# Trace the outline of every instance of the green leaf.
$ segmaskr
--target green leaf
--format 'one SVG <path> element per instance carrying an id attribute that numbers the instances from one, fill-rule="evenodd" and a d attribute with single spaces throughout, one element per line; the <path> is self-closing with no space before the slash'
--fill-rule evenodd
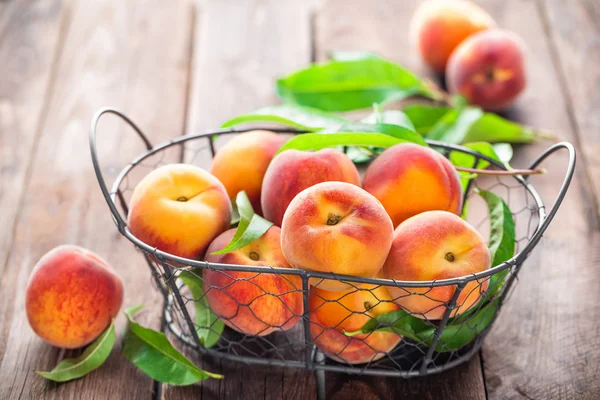
<path id="1" fill-rule="evenodd" d="M 411 130 L 402 126 L 384 123 L 373 124 L 354 122 L 342 125 L 338 130 L 338 133 L 350 133 L 354 132 L 361 133 L 382 133 L 405 141 L 419 144 L 424 146 L 428 146 L 422 136 Z"/>
<path id="2" fill-rule="evenodd" d="M 483 112 L 480 108 L 472 107 L 466 107 L 462 109 L 453 109 L 446 113 L 432 128 L 426 136 L 428 139 L 440 141 L 453 144 L 458 144 L 466 142 L 471 142 L 477 140 L 466 140 L 467 136 L 473 125 L 482 117 Z M 484 138 L 477 141 L 486 141 Z"/>
<path id="3" fill-rule="evenodd" d="M 91 343 L 79 357 L 64 360 L 57 365 L 53 370 L 48 372 L 40 371 L 35 371 L 44 378 L 57 382 L 65 382 L 82 377 L 101 366 L 109 356 L 114 345 L 115 339 L 115 331 L 114 320 L 113 319 L 107 329 L 93 342 Z"/>
<path id="4" fill-rule="evenodd" d="M 481 190 L 476 191 L 485 201 L 489 211 L 490 231 L 489 247 L 492 259 L 492 267 L 497 266 L 509 260 L 513 257 L 515 250 L 516 236 L 514 219 L 509 207 L 499 196 L 491 192 Z M 486 297 L 493 296 L 500 288 L 509 270 L 508 268 L 491 276 L 488 291 Z"/>
<path id="5" fill-rule="evenodd" d="M 279 149 L 278 153 L 291 149 L 300 150 L 321 150 L 319 149 L 341 146 L 355 146 L 387 148 L 399 143 L 410 142 L 412 140 L 407 140 L 385 134 L 363 132 L 365 133 L 344 133 L 322 134 L 304 134 L 298 135 L 291 139 Z"/>
<path id="6" fill-rule="evenodd" d="M 480 158 L 476 166 L 475 164 L 476 157 L 467 153 L 456 151 L 450 153 L 450 160 L 453 166 L 480 169 L 484 169 L 488 167 L 490 163 L 486 160 Z M 485 142 L 466 143 L 464 146 L 479 153 L 497 161 L 501 161 L 496 153 L 493 146 L 489 143 Z M 470 180 L 474 177 L 472 173 L 460 171 L 458 171 L 463 189 L 465 190 Z"/>
<path id="7" fill-rule="evenodd" d="M 235 251 L 248 245 L 263 235 L 273 224 L 272 222 L 266 220 L 257 214 L 254 213 L 252 206 L 245 191 L 242 191 L 237 194 L 236 199 L 237 208 L 240 215 L 240 221 L 237 229 L 230 243 L 222 249 L 211 254 L 223 254 Z M 319 135 L 323 136 L 327 135 Z"/>
<path id="8" fill-rule="evenodd" d="M 428 133 L 438 122 L 442 117 L 448 113 L 451 109 L 447 107 L 440 106 L 422 105 L 418 104 L 405 107 L 402 112 L 409 118 L 417 132 L 424 135 Z"/>
<path id="9" fill-rule="evenodd" d="M 349 120 L 340 117 L 314 108 L 295 105 L 279 105 L 277 106 L 265 107 L 231 119 L 223 124 L 221 128 L 226 128 L 241 124 L 252 123 L 270 123 L 283 125 L 306 131 L 316 131 L 330 127 L 337 127 L 344 123 L 349 122 Z"/>
<path id="10" fill-rule="evenodd" d="M 513 149 L 511 144 L 507 143 L 497 143 L 493 145 L 494 151 L 498 157 L 500 161 L 504 164 L 508 164 L 512 159 L 513 155 Z"/>
<path id="11" fill-rule="evenodd" d="M 434 96 L 420 79 L 409 71 L 392 62 L 379 58 L 363 58 L 363 59 L 343 61 L 332 61 L 316 64 L 291 74 L 277 81 L 277 91 L 284 103 L 308 106 L 318 108 L 325 111 L 347 111 L 369 107 L 373 104 L 396 100 L 414 95 Z"/>
<path id="12" fill-rule="evenodd" d="M 346 155 L 356 164 L 364 163 L 370 161 L 373 157 L 377 155 L 377 153 L 369 148 L 361 147 L 351 146 L 346 149 Z"/>
<path id="13" fill-rule="evenodd" d="M 216 344 L 220 338 L 224 328 L 224 323 L 212 312 L 204 295 L 202 281 L 197 274 L 192 271 L 180 271 L 179 277 L 189 289 L 194 300 L 195 314 L 195 319 L 196 331 L 200 340 L 202 345 L 206 348 L 210 348 Z"/>
<path id="14" fill-rule="evenodd" d="M 382 57 L 372 52 L 364 51 L 332 51 L 330 54 L 330 59 L 336 61 L 354 61 L 368 59 L 382 59 Z"/>
<path id="15" fill-rule="evenodd" d="M 207 372 L 200 369 L 173 347 L 164 334 L 141 326 L 133 320 L 133 314 L 142 307 L 138 306 L 124 310 L 129 322 L 128 331 L 124 340 L 122 354 L 147 375 L 157 381 L 174 385 L 189 385 L 210 378 L 222 378 L 222 375 Z"/>
<path id="16" fill-rule="evenodd" d="M 395 125 L 407 129 L 411 131 L 416 132 L 415 127 L 412 122 L 409 118 L 404 112 L 397 110 L 387 110 L 380 112 L 375 112 L 364 118 L 361 122 L 369 124 L 382 124 Z"/>
<path id="17" fill-rule="evenodd" d="M 507 120 L 493 113 L 485 113 L 482 117 L 473 124 L 464 138 L 464 142 L 473 142 L 484 141 L 494 143 L 500 142 L 513 143 L 531 143 L 536 137 L 534 130 L 530 128 Z"/>

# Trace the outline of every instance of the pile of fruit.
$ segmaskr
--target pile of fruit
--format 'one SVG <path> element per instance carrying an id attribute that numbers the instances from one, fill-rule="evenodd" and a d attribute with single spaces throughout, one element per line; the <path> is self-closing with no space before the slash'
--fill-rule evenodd
<path id="1" fill-rule="evenodd" d="M 222 127 L 246 123 L 276 123 L 308 132 L 290 139 L 265 129 L 239 134 L 216 153 L 210 172 L 188 164 L 164 165 L 145 176 L 136 187 L 130 201 L 128 227 L 136 237 L 150 246 L 179 257 L 216 263 L 281 268 L 278 272 L 251 273 L 221 269 L 192 270 L 183 264 L 173 265 L 175 273 L 195 298 L 197 334 L 205 347 L 216 345 L 225 326 L 246 335 L 262 336 L 291 329 L 307 314 L 312 342 L 332 359 L 349 364 L 366 363 L 382 358 L 406 338 L 443 351 L 455 350 L 472 341 L 490 323 L 497 309 L 493 296 L 498 292 L 508 271 L 501 271 L 486 279 L 469 281 L 457 297 L 454 285 L 419 288 L 353 284 L 345 279 L 310 278 L 307 308 L 301 277 L 284 271 L 293 268 L 319 273 L 411 281 L 433 281 L 473 275 L 509 260 L 514 254 L 514 221 L 504 201 L 491 193 L 479 192 L 489 206 L 492 232 L 488 241 L 461 217 L 463 190 L 490 163 L 467 154 L 450 154 L 449 159 L 427 146 L 425 139 L 463 145 L 500 163 L 508 163 L 513 153 L 509 143 L 528 143 L 545 134 L 484 111 L 508 108 L 525 87 L 524 45 L 515 34 L 501 30 L 483 9 L 467 1 L 425 1 L 414 16 L 411 31 L 423 60 L 445 78 L 450 94 L 389 60 L 370 53 L 334 53 L 331 61 L 315 64 L 277 80 L 276 86 L 283 105 L 263 108 L 229 120 Z M 123 282 L 97 254 L 75 246 L 61 246 L 44 255 L 32 272 L 26 294 L 26 315 L 36 335 L 62 349 L 89 345 L 80 357 L 63 361 L 53 370 L 39 374 L 55 381 L 73 380 L 100 366 L 109 355 L 115 340 L 114 320 L 123 302 Z M 178 352 L 163 334 L 138 325 L 132 317 L 138 308 L 126 309 L 129 325 L 122 354 L 155 380 L 175 385 L 190 384 L 217 375 L 203 371 Z M 374 113 L 358 122 L 335 113 L 374 106 Z M 401 110 L 382 110 L 386 104 L 413 96 L 430 102 L 404 105 Z M 434 338 L 435 324 L 447 314 L 451 319 L 441 337 Z M 362 179 L 355 165 L 370 161 Z M 510 174 L 539 173 L 535 171 L 510 170 Z M 468 317 L 474 329 L 461 330 Z"/>
<path id="2" fill-rule="evenodd" d="M 485 239 L 461 217 L 462 191 L 457 171 L 443 155 L 427 147 L 409 143 L 401 143 L 388 148 L 368 166 L 361 185 L 360 173 L 346 154 L 334 148 L 315 151 L 286 150 L 275 155 L 286 139 L 281 135 L 265 130 L 239 134 L 217 152 L 210 173 L 193 165 L 173 164 L 158 168 L 141 180 L 132 194 L 128 225 L 134 235 L 150 246 L 177 256 L 223 264 L 279 267 L 363 277 L 378 277 L 407 281 L 439 280 L 470 275 L 490 268 L 491 258 Z M 336 359 L 351 363 L 364 363 L 381 357 L 399 343 L 401 336 L 394 333 L 377 333 L 349 337 L 344 333 L 359 330 L 372 317 L 401 308 L 414 316 L 430 320 L 441 319 L 454 293 L 454 285 L 429 289 L 409 289 L 352 284 L 341 280 L 312 278 L 309 301 L 312 340 L 325 353 Z M 202 276 L 204 291 L 210 309 L 230 328 L 248 335 L 264 335 L 292 328 L 304 313 L 302 283 L 298 275 L 206 269 L 195 273 Z M 251 204 L 268 222 L 254 241 L 227 252 L 240 228 L 228 229 L 231 218 L 231 203 L 243 190 Z M 461 315 L 479 301 L 488 284 L 471 281 L 461 292 L 451 316 Z"/>

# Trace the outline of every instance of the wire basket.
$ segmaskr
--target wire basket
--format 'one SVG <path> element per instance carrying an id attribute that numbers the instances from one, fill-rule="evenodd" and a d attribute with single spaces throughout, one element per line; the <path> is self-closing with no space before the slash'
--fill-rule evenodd
<path id="1" fill-rule="evenodd" d="M 144 257 L 159 289 L 165 297 L 165 316 L 169 329 L 182 342 L 198 350 L 203 357 L 215 357 L 250 364 L 303 368 L 320 374 L 324 371 L 399 377 L 423 376 L 449 369 L 470 359 L 481 346 L 511 288 L 521 266 L 540 239 L 560 206 L 574 173 L 575 153 L 573 146 L 568 143 L 555 144 L 542 153 L 528 168 L 536 168 L 550 155 L 563 148 L 569 152 L 567 170 L 554 205 L 547 211 L 537 191 L 525 176 L 509 176 L 479 177 L 470 181 L 464 193 L 463 205 L 469 204 L 470 221 L 483 234 L 489 227 L 487 212 L 477 212 L 477 197 L 473 193 L 475 188 L 491 191 L 502 197 L 512 212 L 516 225 L 516 251 L 511 259 L 491 269 L 464 277 L 433 281 L 404 281 L 336 275 L 296 269 L 217 264 L 178 257 L 153 248 L 135 237 L 127 226 L 128 202 L 135 184 L 154 168 L 166 164 L 165 152 L 175 149 L 187 163 L 208 163 L 215 154 L 219 138 L 257 129 L 222 130 L 182 136 L 154 147 L 139 128 L 124 113 L 105 107 L 97 112 L 91 124 L 90 147 L 94 169 L 101 189 L 119 232 L 134 244 Z M 419 319 L 422 330 L 420 338 L 400 337 L 392 332 L 374 333 L 348 337 L 338 326 L 353 317 L 356 323 L 368 320 L 367 312 L 373 307 L 393 301 L 376 295 L 372 297 L 377 304 L 370 304 L 363 310 L 350 309 L 345 299 L 368 292 L 372 294 L 382 287 L 400 287 L 404 296 L 422 296 L 434 301 L 444 310 L 441 319 L 431 320 L 424 314 L 406 316 Z M 98 121 L 104 114 L 114 114 L 127 123 L 139 136 L 147 150 L 121 170 L 109 190 L 96 152 L 96 133 Z M 239 304 L 232 315 L 219 315 L 227 326 L 216 343 L 206 348 L 198 335 L 216 329 L 217 320 L 211 320 L 210 326 L 196 326 L 195 312 L 201 312 L 211 291 L 227 293 L 236 284 L 256 285 L 259 276 L 272 276 L 289 282 L 292 289 L 284 293 L 274 293 L 260 287 L 261 295 L 247 303 Z M 260 298 L 268 298 L 275 307 L 283 307 L 290 317 L 285 323 L 272 326 L 259 315 L 252 304 Z M 486 160 L 492 169 L 507 169 L 501 163 L 466 148 L 429 140 L 429 145 L 448 157 L 455 151 L 473 157 L 474 169 L 480 160 Z M 342 281 L 350 288 L 337 298 L 322 298 L 311 289 L 311 283 L 327 279 Z M 460 293 L 467 290 L 480 294 L 494 292 L 464 315 L 456 316 L 453 311 L 460 308 Z M 250 313 L 265 328 L 247 336 L 235 329 L 238 315 Z M 182 271 L 193 274 L 203 282 L 203 293 L 195 299 L 179 278 Z M 332 306 L 339 324 L 322 325 L 314 316 L 322 305 Z M 431 294 L 433 289 L 442 287 L 455 288 L 450 301 L 439 301 Z M 208 270 L 227 276 L 227 285 L 211 285 L 205 277 Z M 507 274 L 500 288 L 489 288 L 490 277 L 501 272 Z M 299 310 L 289 306 L 285 296 L 294 296 L 302 305 Z M 265 128 L 279 133 L 292 135 L 302 133 L 294 130 Z M 470 338 L 467 342 L 452 340 L 466 336 Z M 485 324 L 480 316 L 487 310 Z"/>

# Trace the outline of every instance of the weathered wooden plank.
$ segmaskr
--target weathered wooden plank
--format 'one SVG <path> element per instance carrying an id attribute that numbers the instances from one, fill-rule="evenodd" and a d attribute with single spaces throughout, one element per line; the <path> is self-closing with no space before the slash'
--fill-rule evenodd
<path id="1" fill-rule="evenodd" d="M 135 119 L 154 142 L 183 132 L 185 100 L 189 59 L 190 8 L 187 2 L 139 1 L 106 1 L 68 3 L 69 18 L 51 92 L 47 94 L 47 116 L 37 128 L 41 135 L 21 204 L 13 245 L 5 265 L 1 288 L 3 309 L 7 310 L 2 316 L 10 330 L 0 369 L 0 398 L 146 398 L 152 397 L 153 381 L 141 373 L 120 354 L 117 346 L 103 367 L 80 380 L 60 385 L 48 383 L 32 371 L 50 369 L 62 358 L 79 352 L 61 351 L 41 342 L 28 327 L 23 307 L 26 282 L 32 267 L 39 257 L 54 246 L 64 243 L 74 243 L 90 248 L 108 259 L 123 279 L 125 286 L 125 306 L 144 303 L 147 310 L 138 316 L 141 323 L 159 328 L 162 300 L 150 283 L 150 274 L 141 257 L 126 240 L 120 237 L 111 219 L 94 176 L 88 152 L 87 133 L 90 119 L 98 108 L 108 104 L 123 109 Z M 124 164 L 143 150 L 142 142 L 130 131 L 113 119 L 101 122 L 99 138 L 100 157 L 107 180 L 111 182 Z M 46 31 L 24 31 L 31 42 L 44 39 Z M 37 89 L 28 94 L 33 104 L 45 95 Z M 124 318 L 119 316 L 117 323 L 120 336 L 125 324 Z M 30 125 L 24 109 L 17 121 Z M 45 56 L 40 61 L 49 62 Z"/>
<path id="2" fill-rule="evenodd" d="M 61 27 L 65 26 L 66 12 L 59 1 L 35 1 L 33 2 L 14 2 L 2 4 L 0 10 L 0 64 L 2 68 L 2 79 L 0 79 L 0 211 L 0 224 L 3 232 L 0 236 L 0 277 L 4 277 L 5 263 L 14 239 L 13 234 L 21 196 L 25 195 L 23 189 L 40 125 L 45 116 L 46 95 L 50 87 L 54 60 L 60 49 Z M 4 318 L 0 318 L 0 361 L 3 357 L 9 327 Z M 10 302 L 2 302 L 0 306 L 0 316 L 5 314 Z"/>
<path id="3" fill-rule="evenodd" d="M 549 35 L 550 45 L 560 76 L 560 86 L 566 98 L 566 105 L 572 118 L 572 127 L 577 135 L 581 151 L 581 165 L 585 166 L 595 197 L 595 206 L 600 207 L 598 200 L 600 193 L 600 180 L 596 178 L 600 175 L 600 114 L 598 110 L 600 106 L 600 70 L 598 66 L 600 62 L 600 2 L 588 0 L 578 0 L 570 2 L 552 0 L 537 2 L 541 13 L 546 31 Z"/>
<path id="4" fill-rule="evenodd" d="M 324 7 L 318 11 L 315 25 L 316 37 L 316 53 L 318 61 L 326 59 L 331 51 L 350 51 L 361 50 L 372 51 L 395 61 L 424 77 L 435 78 L 434 74 L 423 66 L 415 50 L 411 45 L 408 31 L 411 17 L 419 3 L 418 1 L 386 2 L 372 2 L 360 0 L 345 1 L 333 0 L 325 2 Z M 350 376 L 326 373 L 328 398 L 408 398 L 481 399 L 486 397 L 479 357 L 475 356 L 468 364 L 441 374 L 425 378 L 408 380 L 388 378 L 368 378 L 358 379 Z"/>
<path id="5" fill-rule="evenodd" d="M 597 212 L 591 201 L 593 197 L 589 178 L 580 164 L 568 195 L 550 228 L 520 272 L 518 285 L 503 310 L 483 349 L 486 385 L 490 399 L 530 398 L 534 399 L 599 398 L 600 387 L 597 378 L 600 355 L 600 333 L 595 322 L 599 317 L 599 284 L 600 272 L 597 267 L 600 255 L 598 251 L 600 238 Z M 560 82 L 563 78 L 559 66 L 553 65 L 552 46 L 542 23 L 543 11 L 536 2 L 517 0 L 482 2 L 501 26 L 519 34 L 527 44 L 528 87 L 509 115 L 530 125 L 551 129 L 564 139 L 575 142 L 576 138 L 568 105 L 569 101 L 562 92 Z M 545 165 L 549 170 L 548 175 L 532 178 L 532 182 L 549 204 L 558 188 L 566 159 L 562 153 Z M 547 142 L 519 148 L 514 165 L 524 166 L 546 147 Z M 582 11 L 566 10 L 560 13 L 561 24 L 568 24 L 573 31 L 582 27 L 577 21 L 565 22 Z M 576 76 L 588 85 L 587 70 L 580 69 Z M 576 2 L 568 2 L 568 7 L 577 7 Z M 547 29 L 555 30 L 552 22 Z M 576 53 L 579 59 L 586 56 Z"/>
<path id="6" fill-rule="evenodd" d="M 198 132 L 219 127 L 223 122 L 235 115 L 277 102 L 274 87 L 275 78 L 309 63 L 311 51 L 310 28 L 310 16 L 312 1 L 295 0 L 283 2 L 274 0 L 258 1 L 209 0 L 205 2 L 200 2 L 196 18 L 193 52 L 193 66 L 187 118 L 187 131 Z M 208 370 L 222 372 L 226 378 L 220 381 L 209 381 L 190 387 L 163 387 L 163 399 L 203 398 L 208 399 L 241 399 L 272 398 L 307 399 L 315 396 L 315 382 L 313 376 L 306 371 L 243 365 L 227 362 L 202 360 L 203 367 Z M 185 153 L 185 160 L 207 168 L 210 155 L 206 150 L 197 154 L 191 150 L 199 147 L 191 145 Z M 194 360 L 199 360 L 197 353 L 186 349 L 186 353 Z"/>

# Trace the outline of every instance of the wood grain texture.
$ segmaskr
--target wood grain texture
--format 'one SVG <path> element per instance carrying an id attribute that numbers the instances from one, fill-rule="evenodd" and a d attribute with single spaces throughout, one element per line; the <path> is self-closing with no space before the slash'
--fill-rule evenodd
<path id="1" fill-rule="evenodd" d="M 311 51 L 310 20 L 313 1 L 294 0 L 282 2 L 275 0 L 258 1 L 210 0 L 198 3 L 193 44 L 193 63 L 186 129 L 190 132 L 199 132 L 217 128 L 228 119 L 236 115 L 277 102 L 274 84 L 276 78 L 309 63 Z M 214 399 L 309 399 L 315 396 L 315 382 L 312 374 L 301 370 L 291 370 L 233 363 L 216 360 L 202 360 L 201 365 L 207 370 L 221 372 L 226 377 L 221 381 L 212 380 L 188 387 L 174 387 L 164 386 L 162 393 L 164 399 L 187 399 L 191 398 Z M 204 147 L 204 143 L 196 146 L 192 142 L 185 153 L 185 161 L 207 168 L 210 164 L 210 153 L 205 149 L 197 154 L 196 149 Z M 196 352 L 185 349 L 187 356 L 196 361 L 200 359 Z M 224 142 L 218 139 L 217 147 Z"/>
<path id="2" fill-rule="evenodd" d="M 568 2 L 556 0 L 542 1 L 538 0 L 538 6 L 549 40 L 554 63 L 559 73 L 561 90 L 566 97 L 566 103 L 571 119 L 572 128 L 576 134 L 581 154 L 581 164 L 586 168 L 591 186 L 595 195 L 594 202 L 596 207 L 600 207 L 598 201 L 600 194 L 600 118 L 600 68 L 600 3 L 592 0 L 579 0 Z"/>
<path id="3" fill-rule="evenodd" d="M 345 51 L 362 50 L 371 51 L 398 62 L 421 76 L 434 78 L 434 74 L 425 68 L 419 59 L 416 50 L 411 47 L 409 32 L 410 19 L 419 3 L 418 1 L 383 1 L 371 2 L 359 0 L 333 0 L 325 2 L 318 12 L 315 25 L 316 41 L 316 55 L 318 60 L 325 60 L 331 51 Z M 358 379 L 349 376 L 330 373 L 326 374 L 327 386 L 327 398 L 362 399 L 379 398 L 390 399 L 397 398 L 434 399 L 438 398 L 451 399 L 485 399 L 485 390 L 478 354 L 468 364 L 431 377 L 407 380 L 396 378 L 372 378 Z"/>
<path id="4" fill-rule="evenodd" d="M 54 61 L 61 49 L 62 29 L 66 24 L 66 9 L 60 5 L 60 1 L 36 1 L 27 3 L 17 2 L 0 4 L 0 61 L 2 78 L 0 80 L 0 211 L 0 225 L 2 229 L 0 236 L 0 280 L 4 278 L 7 258 L 14 240 L 13 234 L 21 197 L 25 194 L 24 188 L 31 162 L 31 154 L 35 147 L 36 140 L 39 136 L 39 127 L 46 116 L 47 95 L 51 86 Z M 9 326 L 5 318 L 0 318 L 0 361 L 3 357 Z M 7 301 L 0 303 L 0 316 L 5 315 L 11 303 Z"/>
<path id="5" fill-rule="evenodd" d="M 486 385 L 490 399 L 512 399 L 517 398 L 540 399 L 595 399 L 600 397 L 600 386 L 597 379 L 600 354 L 600 332 L 596 322 L 600 316 L 599 269 L 600 256 L 598 215 L 593 204 L 590 182 L 581 163 L 562 207 L 544 237 L 520 271 L 518 283 L 484 345 L 483 356 Z M 507 115 L 523 123 L 552 130 L 565 140 L 576 142 L 576 135 L 569 112 L 568 101 L 560 87 L 561 71 L 553 63 L 552 46 L 544 28 L 543 15 L 537 2 L 523 0 L 499 0 L 480 2 L 496 19 L 499 25 L 520 35 L 528 46 L 527 57 L 528 79 L 527 89 Z M 548 174 L 532 178 L 532 182 L 550 206 L 564 172 L 566 157 L 560 153 L 544 165 L 548 170 Z M 513 163 L 515 167 L 525 166 L 550 143 L 541 142 L 519 148 Z M 578 79 L 587 80 L 587 74 L 583 70 L 578 73 Z M 564 12 L 560 18 L 569 18 L 570 12 Z M 570 29 L 577 29 L 579 25 L 573 22 Z M 554 31 L 553 23 L 547 27 Z"/>
<path id="6" fill-rule="evenodd" d="M 111 263 L 125 283 L 125 306 L 144 303 L 147 310 L 138 316 L 141 323 L 157 328 L 160 324 L 161 298 L 150 283 L 150 274 L 142 258 L 116 230 L 94 176 L 87 141 L 88 127 L 94 112 L 102 106 L 113 105 L 130 114 L 155 142 L 183 132 L 190 28 L 189 3 L 183 2 L 105 0 L 90 2 L 63 3 L 69 16 L 60 55 L 57 60 L 55 77 L 47 94 L 34 86 L 32 93 L 22 93 L 24 104 L 28 99 L 33 105 L 47 97 L 47 117 L 40 122 L 37 150 L 19 152 L 22 157 L 32 157 L 31 173 L 25 187 L 12 246 L 3 270 L 0 302 L 4 311 L 1 318 L 10 330 L 0 368 L 0 398 L 71 399 L 152 398 L 153 382 L 122 356 L 117 345 L 104 366 L 82 379 L 65 384 L 50 384 L 32 371 L 52 369 L 62 359 L 80 352 L 62 351 L 44 343 L 34 335 L 27 323 L 24 310 L 24 294 L 29 272 L 40 256 L 61 243 L 75 243 L 97 252 Z M 121 167 L 143 150 L 142 142 L 113 118 L 100 124 L 99 153 L 106 179 L 111 183 Z M 26 25 L 16 22 L 14 35 L 32 35 Z M 20 80 L 20 71 L 31 68 L 24 64 L 21 68 L 10 68 L 11 80 Z M 119 316 L 117 323 L 120 337 L 125 324 L 125 317 Z M 31 124 L 24 109 L 19 116 L 19 123 Z M 28 48 L 15 49 L 14 55 L 27 54 Z M 44 29 L 32 41 L 44 41 Z M 36 63 L 35 56 L 21 62 Z M 40 56 L 40 62 L 49 63 L 48 57 Z M 25 6 L 30 2 L 13 2 Z"/>

